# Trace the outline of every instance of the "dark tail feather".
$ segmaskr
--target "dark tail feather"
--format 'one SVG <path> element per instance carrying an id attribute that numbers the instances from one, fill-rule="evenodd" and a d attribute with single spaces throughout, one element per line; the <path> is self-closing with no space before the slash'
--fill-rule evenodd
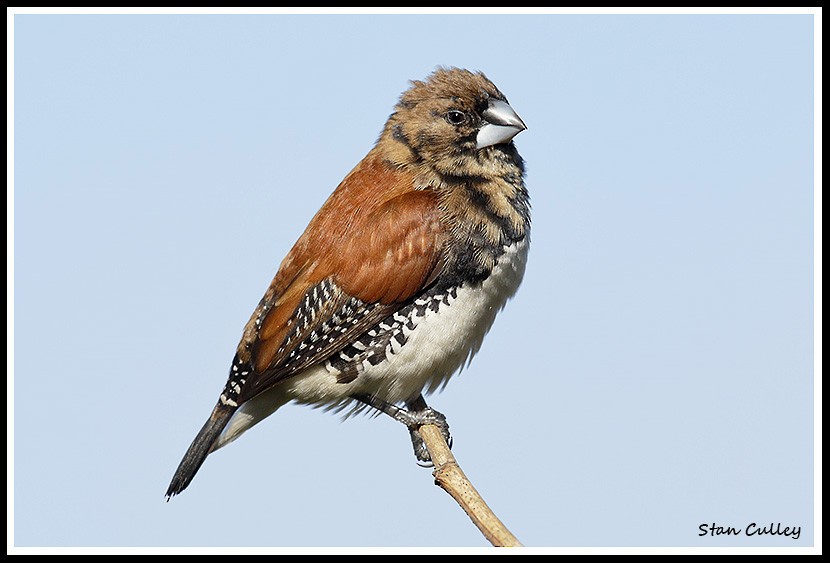
<path id="1" fill-rule="evenodd" d="M 236 409 L 218 403 L 210 417 L 203 426 L 182 459 L 167 490 L 166 495 L 167 500 L 183 491 L 190 483 L 210 452 L 212 446 L 230 419 Z"/>

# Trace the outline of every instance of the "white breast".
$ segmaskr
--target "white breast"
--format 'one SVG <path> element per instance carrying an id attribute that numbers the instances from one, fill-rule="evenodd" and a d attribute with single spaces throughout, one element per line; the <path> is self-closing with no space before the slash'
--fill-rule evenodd
<path id="1" fill-rule="evenodd" d="M 440 387 L 478 351 L 497 314 L 517 291 L 524 273 L 529 244 L 525 239 L 506 248 L 489 277 L 478 286 L 472 287 L 465 285 L 457 289 L 455 297 L 448 304 L 442 303 L 436 311 L 429 309 L 409 334 L 405 345 L 387 356 L 386 360 L 375 366 L 370 366 L 356 379 L 348 384 L 336 383 L 334 377 L 321 366 L 309 370 L 304 374 L 293 377 L 289 383 L 293 397 L 300 402 L 313 403 L 335 401 L 356 393 L 370 393 L 390 403 L 414 399 L 423 391 L 433 391 Z"/>

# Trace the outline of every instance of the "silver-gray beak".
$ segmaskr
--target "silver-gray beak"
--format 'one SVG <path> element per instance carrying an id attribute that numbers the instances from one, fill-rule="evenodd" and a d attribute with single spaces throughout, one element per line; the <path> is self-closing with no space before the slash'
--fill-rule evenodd
<path id="1" fill-rule="evenodd" d="M 524 123 L 508 103 L 500 100 L 491 99 L 486 110 L 481 114 L 485 121 L 476 136 L 477 149 L 508 142 L 516 135 L 527 128 Z"/>

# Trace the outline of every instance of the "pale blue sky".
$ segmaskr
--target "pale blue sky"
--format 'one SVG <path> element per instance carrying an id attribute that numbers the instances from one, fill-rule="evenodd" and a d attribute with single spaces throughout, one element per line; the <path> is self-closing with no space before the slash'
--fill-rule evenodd
<path id="1" fill-rule="evenodd" d="M 250 15 L 16 15 L 14 27 L 14 546 L 416 547 L 489 545 L 460 509 L 415 462 L 405 429 L 386 418 L 341 419 L 319 410 L 288 406 L 207 461 L 190 488 L 167 504 L 162 498 L 176 465 L 221 391 L 241 330 L 287 250 L 334 187 L 373 144 L 401 91 L 442 64 L 482 70 L 494 81 L 529 127 L 515 141 L 526 160 L 533 211 L 532 247 L 524 285 L 499 318 L 474 363 L 429 402 L 449 418 L 459 462 L 493 509 L 526 546 L 804 547 L 813 545 L 813 15 L 648 16 L 506 15 Z M 752 522 L 802 526 L 801 538 L 698 537 L 700 523 L 745 527 Z"/>

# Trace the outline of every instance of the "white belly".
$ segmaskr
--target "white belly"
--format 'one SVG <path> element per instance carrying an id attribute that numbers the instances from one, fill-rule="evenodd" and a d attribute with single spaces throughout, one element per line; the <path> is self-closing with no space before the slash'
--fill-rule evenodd
<path id="1" fill-rule="evenodd" d="M 451 376 L 462 368 L 479 349 L 497 314 L 518 289 L 524 273 L 529 243 L 525 239 L 506 248 L 489 277 L 478 287 L 460 286 L 450 304 L 440 304 L 435 311 L 429 308 L 414 329 L 408 332 L 405 345 L 389 352 L 384 360 L 376 365 L 367 365 L 354 381 L 339 384 L 335 375 L 324 365 L 317 365 L 295 375 L 268 391 L 243 404 L 231 420 L 219 440 L 217 447 L 224 445 L 289 401 L 332 407 L 340 406 L 354 394 L 370 394 L 390 403 L 413 400 L 422 392 L 432 392 L 445 384 Z"/>

